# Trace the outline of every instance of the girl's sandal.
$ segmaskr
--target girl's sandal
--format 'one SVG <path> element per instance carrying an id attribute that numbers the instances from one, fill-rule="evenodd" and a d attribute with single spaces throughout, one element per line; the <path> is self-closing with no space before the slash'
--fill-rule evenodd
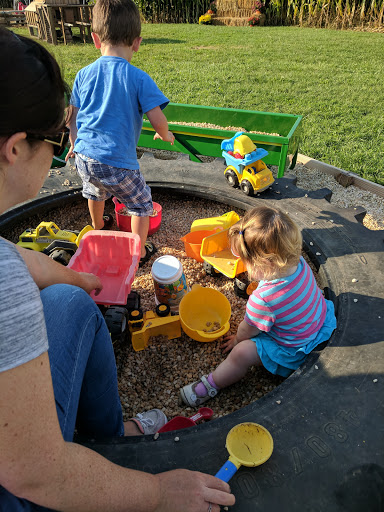
<path id="1" fill-rule="evenodd" d="M 211 398 L 217 396 L 218 390 L 212 386 L 207 379 L 207 376 L 202 376 L 201 379 L 191 384 L 187 385 L 180 389 L 180 396 L 183 402 L 188 406 L 197 407 L 204 403 Z M 201 381 L 206 388 L 208 394 L 202 397 L 198 397 L 195 392 L 195 388 Z"/>
<path id="2" fill-rule="evenodd" d="M 141 258 L 139 263 L 139 267 L 142 267 L 157 251 L 157 250 L 153 243 L 148 241 L 146 241 L 145 244 L 145 251 L 146 251 L 145 255 Z"/>

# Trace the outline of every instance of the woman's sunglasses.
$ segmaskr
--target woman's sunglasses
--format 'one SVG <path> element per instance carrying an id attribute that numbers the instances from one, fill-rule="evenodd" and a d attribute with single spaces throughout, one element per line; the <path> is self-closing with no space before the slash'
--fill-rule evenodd
<path id="1" fill-rule="evenodd" d="M 44 141 L 49 143 L 53 145 L 54 152 L 54 156 L 58 157 L 63 153 L 67 145 L 69 138 L 70 131 L 67 128 L 63 130 L 56 136 L 47 136 L 41 135 L 27 134 L 27 138 L 32 139 Z"/>

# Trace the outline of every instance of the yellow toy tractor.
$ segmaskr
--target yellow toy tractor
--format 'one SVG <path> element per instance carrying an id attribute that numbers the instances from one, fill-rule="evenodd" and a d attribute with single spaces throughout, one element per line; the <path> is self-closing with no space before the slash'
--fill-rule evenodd
<path id="1" fill-rule="evenodd" d="M 62 230 L 53 222 L 41 222 L 36 229 L 30 228 L 25 231 L 20 235 L 18 245 L 27 249 L 33 250 L 45 253 L 55 260 L 66 266 L 69 262 L 71 256 L 75 253 L 82 238 L 85 233 L 93 229 L 90 225 L 85 226 L 81 231 L 76 231 Z"/>

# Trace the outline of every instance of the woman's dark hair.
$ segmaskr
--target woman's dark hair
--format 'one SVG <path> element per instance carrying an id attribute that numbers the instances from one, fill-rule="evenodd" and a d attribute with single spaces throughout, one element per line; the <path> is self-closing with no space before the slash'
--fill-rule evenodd
<path id="1" fill-rule="evenodd" d="M 25 132 L 36 135 L 55 135 L 63 128 L 66 97 L 68 97 L 69 90 L 62 78 L 59 66 L 53 56 L 40 44 L 28 38 L 16 35 L 12 32 L 5 29 L 0 29 L 0 133 L 0 137 L 11 135 L 18 132 Z"/>

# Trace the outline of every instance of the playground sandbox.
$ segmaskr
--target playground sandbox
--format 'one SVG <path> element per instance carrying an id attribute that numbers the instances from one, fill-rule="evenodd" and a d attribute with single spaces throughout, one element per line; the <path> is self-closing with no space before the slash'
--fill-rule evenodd
<path id="1" fill-rule="evenodd" d="M 169 418 L 178 415 L 190 416 L 194 410 L 186 406 L 178 404 L 178 393 L 180 388 L 214 369 L 225 357 L 220 348 L 222 338 L 211 343 L 200 343 L 190 339 L 184 332 L 179 339 L 168 340 L 167 336 L 151 337 L 148 349 L 135 353 L 126 331 L 114 345 L 117 362 L 120 393 L 124 413 L 127 420 L 139 411 L 154 407 L 161 407 Z M 157 253 L 143 268 L 139 268 L 131 288 L 140 294 L 142 311 L 154 310 L 156 305 L 153 282 L 151 275 L 151 265 L 157 257 L 167 254 L 177 257 L 181 261 L 189 287 L 196 283 L 216 289 L 225 294 L 230 302 L 232 311 L 230 333 L 236 332 L 237 325 L 243 318 L 246 300 L 238 297 L 234 294 L 232 280 L 222 276 L 216 278 L 206 275 L 202 264 L 187 256 L 180 238 L 190 230 L 191 223 L 194 219 L 218 216 L 229 211 L 227 205 L 190 196 L 170 195 L 165 192 L 154 192 L 153 199 L 163 207 L 163 216 L 160 230 L 149 238 L 159 248 Z M 208 404 L 214 411 L 214 418 L 226 415 L 262 397 L 284 380 L 267 372 L 264 368 L 253 368 L 243 381 L 226 390 Z M 90 222 L 86 199 L 79 197 L 76 203 L 51 210 L 44 218 L 53 219 L 58 226 L 72 230 L 80 229 Z M 7 235 L 13 242 L 17 242 L 19 234 L 43 220 L 40 216 L 36 215 L 26 221 L 21 222 Z M 112 201 L 107 201 L 106 212 L 113 214 L 115 209 Z M 243 210 L 237 209 L 237 214 L 242 215 Z M 116 220 L 112 229 L 117 229 Z"/>

